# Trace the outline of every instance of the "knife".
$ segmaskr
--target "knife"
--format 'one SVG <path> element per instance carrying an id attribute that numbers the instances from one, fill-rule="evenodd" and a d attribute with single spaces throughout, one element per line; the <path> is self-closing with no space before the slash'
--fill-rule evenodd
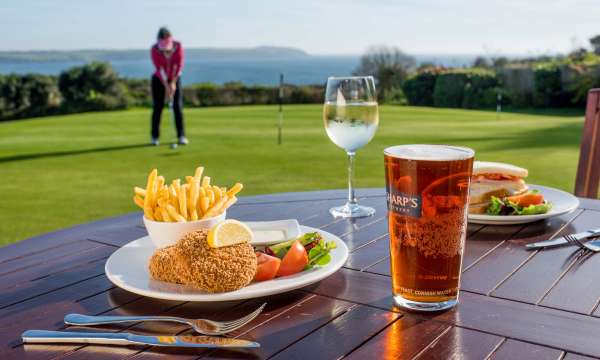
<path id="1" fill-rule="evenodd" d="M 88 332 L 70 332 L 39 330 L 27 330 L 22 335 L 22 339 L 24 343 L 75 343 L 98 344 L 127 345 L 147 345 L 171 347 L 204 348 L 256 348 L 260 347 L 260 343 L 240 339 L 206 336 L 148 336 L 122 332 L 114 333 Z"/>
<path id="2" fill-rule="evenodd" d="M 559 237 L 554 239 L 528 244 L 524 245 L 527 249 L 531 249 L 548 248 L 560 246 L 568 243 L 564 237 Z M 600 234 L 600 228 L 595 229 L 591 229 L 581 233 L 573 234 L 573 236 L 580 240 L 590 237 L 599 236 Z"/>

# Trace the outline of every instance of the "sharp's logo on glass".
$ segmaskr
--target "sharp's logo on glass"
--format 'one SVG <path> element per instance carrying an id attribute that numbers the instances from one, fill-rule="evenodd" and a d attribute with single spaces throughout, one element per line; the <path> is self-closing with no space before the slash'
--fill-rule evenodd
<path id="1" fill-rule="evenodd" d="M 400 215 L 406 215 L 414 217 L 421 217 L 421 203 L 422 203 L 420 195 L 415 195 L 407 194 L 399 192 L 394 189 L 390 190 L 388 189 L 387 195 L 388 209 Z"/>

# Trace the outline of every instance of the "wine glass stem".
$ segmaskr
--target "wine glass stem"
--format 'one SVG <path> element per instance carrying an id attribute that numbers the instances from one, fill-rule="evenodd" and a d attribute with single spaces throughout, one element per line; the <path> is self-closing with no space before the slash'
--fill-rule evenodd
<path id="1" fill-rule="evenodd" d="M 356 204 L 357 202 L 355 196 L 354 187 L 353 182 L 354 184 L 354 168 L 355 156 L 355 152 L 347 152 L 348 160 L 348 204 Z"/>

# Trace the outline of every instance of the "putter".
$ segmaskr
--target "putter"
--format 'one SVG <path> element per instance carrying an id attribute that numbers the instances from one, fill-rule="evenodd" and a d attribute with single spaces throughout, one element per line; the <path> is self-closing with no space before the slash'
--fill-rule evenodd
<path id="1" fill-rule="evenodd" d="M 175 118 L 173 110 L 173 103 L 171 99 L 168 103 L 168 107 L 171 119 L 176 130 L 176 127 Z M 172 143 L 170 145 L 170 149 L 177 149 L 178 145 L 177 140 L 177 134 L 176 136 L 176 140 Z"/>

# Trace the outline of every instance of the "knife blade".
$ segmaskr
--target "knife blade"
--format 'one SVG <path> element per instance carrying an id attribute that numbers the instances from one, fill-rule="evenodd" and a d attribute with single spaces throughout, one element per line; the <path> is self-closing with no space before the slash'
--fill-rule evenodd
<path id="1" fill-rule="evenodd" d="M 141 335 L 121 332 L 117 333 L 83 332 L 71 332 L 39 330 L 27 330 L 22 335 L 22 339 L 23 343 L 75 343 L 98 344 L 127 345 L 148 345 L 170 347 L 205 348 L 256 348 L 261 347 L 259 343 L 241 339 L 228 338 L 208 336 L 155 336 Z"/>
<path id="2" fill-rule="evenodd" d="M 555 247 L 567 244 L 567 240 L 563 237 L 559 237 L 554 239 L 528 244 L 524 245 L 527 249 L 531 249 L 548 248 Z M 600 235 L 600 228 L 597 228 L 574 234 L 572 235 L 580 240 L 589 237 Z"/>

